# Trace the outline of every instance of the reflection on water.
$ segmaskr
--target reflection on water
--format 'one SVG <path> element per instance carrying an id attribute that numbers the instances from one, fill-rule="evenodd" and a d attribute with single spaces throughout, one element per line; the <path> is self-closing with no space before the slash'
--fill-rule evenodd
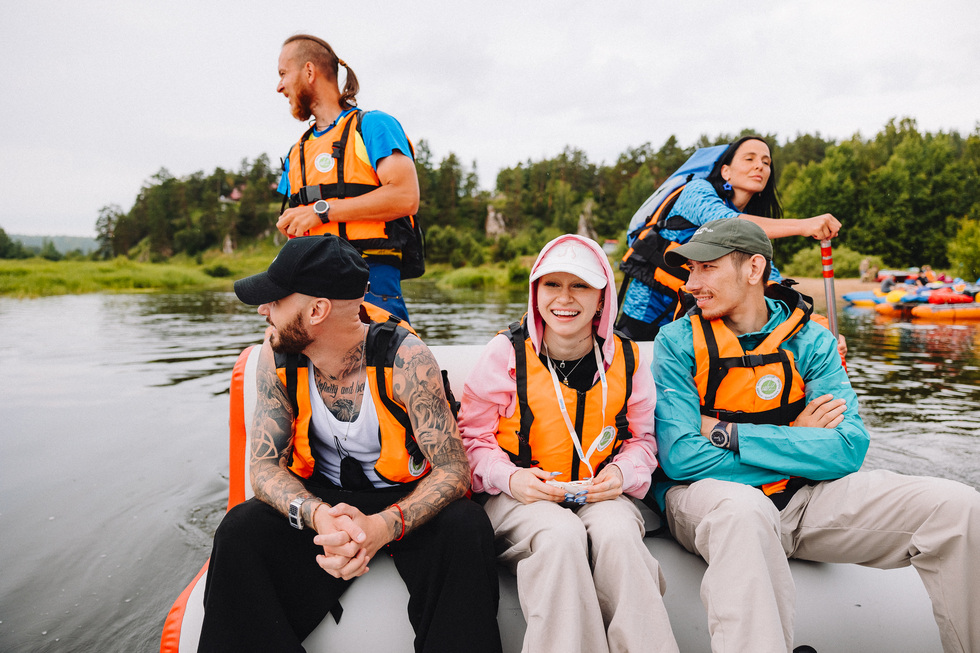
<path id="1" fill-rule="evenodd" d="M 227 393 L 229 373 L 240 350 L 261 340 L 265 319 L 227 292 L 172 295 L 95 295 L 0 301 L 0 550 L 0 651 L 139 651 L 156 649 L 167 609 L 209 554 L 211 532 L 222 514 L 227 494 Z M 948 477 L 980 487 L 980 325 L 883 322 L 867 311 L 843 313 L 839 324 L 850 345 L 849 369 L 873 438 L 866 466 Z M 414 326 L 430 344 L 482 344 L 526 311 L 526 291 L 495 293 L 438 290 L 432 283 L 413 281 L 405 284 Z"/>
<path id="2" fill-rule="evenodd" d="M 848 371 L 860 400 L 862 415 L 872 434 L 872 444 L 865 467 L 883 467 L 907 473 L 931 474 L 959 480 L 980 488 L 980 394 L 980 322 L 960 323 L 903 322 L 882 317 L 872 311 L 854 309 L 844 312 L 840 325 L 849 342 Z"/>

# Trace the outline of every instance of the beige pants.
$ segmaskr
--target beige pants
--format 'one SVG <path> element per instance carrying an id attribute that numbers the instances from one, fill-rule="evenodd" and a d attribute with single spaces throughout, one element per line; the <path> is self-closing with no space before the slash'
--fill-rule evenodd
<path id="1" fill-rule="evenodd" d="M 781 652 L 793 650 L 795 587 L 787 561 L 788 557 L 824 562 L 849 562 L 880 568 L 915 566 L 932 601 L 944 652 L 980 652 L 980 492 L 962 484 L 942 479 L 904 476 L 885 471 L 861 472 L 800 489 L 781 513 L 760 490 L 742 484 L 708 479 L 670 489 L 666 496 L 667 519 L 672 533 L 685 548 L 702 556 L 709 564 L 701 585 L 701 597 L 707 611 L 713 652 Z"/>
<path id="2" fill-rule="evenodd" d="M 527 624 L 523 652 L 530 653 L 552 651 L 556 653 L 602 653 L 607 651 L 678 652 L 662 598 L 665 582 L 660 567 L 643 542 L 644 528 L 643 519 L 633 502 L 626 497 L 586 505 L 574 512 L 554 503 L 541 501 L 525 505 L 504 494 L 491 496 L 485 507 L 495 530 L 500 561 L 516 574 L 521 605 Z"/>

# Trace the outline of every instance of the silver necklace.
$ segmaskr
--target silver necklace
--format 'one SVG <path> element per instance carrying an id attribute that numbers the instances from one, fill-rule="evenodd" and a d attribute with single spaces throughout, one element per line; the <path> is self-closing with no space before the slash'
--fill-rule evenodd
<path id="1" fill-rule="evenodd" d="M 564 369 L 567 361 L 562 360 L 556 363 L 556 362 L 550 355 L 550 351 L 545 341 L 544 344 L 546 355 L 555 370 L 562 376 L 562 383 L 567 387 L 569 386 L 568 379 L 570 376 L 581 363 L 589 354 L 587 354 L 579 359 L 571 369 L 565 374 Z"/>
<path id="2" fill-rule="evenodd" d="M 368 329 L 365 328 L 357 371 L 355 375 L 353 387 L 355 391 L 353 394 L 356 398 L 356 386 L 360 379 L 360 374 L 364 361 L 366 345 L 366 340 Z M 350 421 L 348 421 L 343 440 L 346 444 L 351 426 L 359 414 L 359 410 L 355 415 L 353 409 Z"/>

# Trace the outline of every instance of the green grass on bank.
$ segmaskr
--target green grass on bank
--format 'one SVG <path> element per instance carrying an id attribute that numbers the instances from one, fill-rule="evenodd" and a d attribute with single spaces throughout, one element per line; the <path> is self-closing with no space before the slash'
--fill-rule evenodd
<path id="1" fill-rule="evenodd" d="M 280 248 L 271 237 L 262 241 L 244 246 L 231 255 L 212 250 L 196 257 L 178 255 L 164 263 L 143 263 L 121 257 L 108 261 L 65 260 L 54 262 L 41 258 L 10 260 L 0 260 L 0 296 L 28 297 L 99 292 L 117 293 L 194 291 L 199 290 L 231 290 L 233 280 L 265 270 Z M 422 281 L 446 288 L 479 290 L 525 287 L 534 256 L 523 256 L 509 263 L 488 263 L 480 266 L 455 268 L 448 264 L 428 264 Z M 821 268 L 819 246 L 800 251 L 783 270 L 784 275 L 792 277 L 819 277 Z M 857 277 L 861 255 L 841 247 L 834 250 L 835 274 L 839 277 Z M 621 278 L 616 257 L 611 260 L 618 288 Z M 873 264 L 881 266 L 880 259 L 872 257 Z"/>
<path id="2" fill-rule="evenodd" d="M 54 262 L 41 258 L 9 260 L 0 260 L 0 296 L 27 298 L 65 294 L 167 292 L 206 290 L 231 290 L 234 280 L 265 270 L 281 247 L 270 238 L 244 246 L 231 255 L 212 250 L 196 257 L 178 255 L 163 263 L 138 262 L 122 257 L 107 261 L 65 260 Z M 533 257 L 523 257 L 509 264 L 487 264 L 477 267 L 454 268 L 448 264 L 428 264 L 423 280 L 446 288 L 479 289 L 507 288 L 526 283 Z"/>
<path id="3" fill-rule="evenodd" d="M 164 263 L 146 263 L 133 261 L 122 257 L 107 261 L 49 261 L 43 258 L 0 260 L 0 295 L 24 298 L 68 294 L 80 294 L 97 292 L 120 293 L 153 292 L 172 292 L 196 290 L 231 290 L 233 280 L 266 269 L 279 248 L 270 240 L 245 247 L 231 255 L 214 252 L 205 253 L 199 257 L 177 256 Z"/>

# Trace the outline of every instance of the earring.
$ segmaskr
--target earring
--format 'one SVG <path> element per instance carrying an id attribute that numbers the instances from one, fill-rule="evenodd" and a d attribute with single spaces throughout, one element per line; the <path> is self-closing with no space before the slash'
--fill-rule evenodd
<path id="1" fill-rule="evenodd" d="M 731 191 L 733 188 L 729 181 L 726 180 L 726 181 L 723 186 L 723 190 L 727 191 Z"/>

